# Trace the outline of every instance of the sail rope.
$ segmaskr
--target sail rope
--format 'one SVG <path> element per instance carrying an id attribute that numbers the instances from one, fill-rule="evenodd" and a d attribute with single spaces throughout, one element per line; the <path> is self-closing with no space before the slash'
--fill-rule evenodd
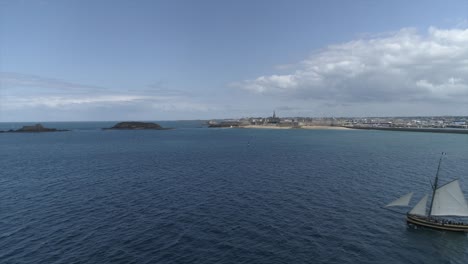
<path id="1" fill-rule="evenodd" d="M 380 208 L 385 209 L 394 213 L 403 214 L 401 215 L 405 215 L 408 213 L 404 213 L 394 210 L 393 210 L 387 207 L 382 207 Z"/>

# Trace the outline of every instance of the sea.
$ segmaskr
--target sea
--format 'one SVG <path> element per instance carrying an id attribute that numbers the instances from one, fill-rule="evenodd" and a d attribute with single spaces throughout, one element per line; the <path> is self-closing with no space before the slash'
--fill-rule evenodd
<path id="1" fill-rule="evenodd" d="M 207 128 L 202 121 L 166 121 L 159 124 L 175 129 L 158 131 L 113 131 L 100 129 L 112 126 L 116 122 L 70 122 L 42 123 L 47 127 L 71 129 L 67 132 L 41 133 L 0 133 L 0 263 L 295 263 L 468 263 L 468 237 L 464 234 L 412 228 L 406 225 L 405 216 L 382 208 L 387 203 L 409 192 L 414 192 L 412 206 L 431 189 L 441 152 L 448 153 L 442 163 L 439 176 L 442 184 L 458 177 L 464 192 L 468 194 L 468 135 L 431 133 L 359 130 L 339 130 Z M 16 129 L 28 123 L 0 123 L 0 130 Z M 394 208 L 404 214 L 407 208 Z"/>

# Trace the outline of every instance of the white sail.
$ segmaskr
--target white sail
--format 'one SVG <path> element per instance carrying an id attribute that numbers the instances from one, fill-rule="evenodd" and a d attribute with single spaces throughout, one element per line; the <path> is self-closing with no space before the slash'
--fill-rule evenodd
<path id="1" fill-rule="evenodd" d="M 395 206 L 408 206 L 409 202 L 410 201 L 413 194 L 413 192 L 409 193 L 388 204 L 384 207 Z"/>
<path id="2" fill-rule="evenodd" d="M 433 203 L 431 213 L 431 215 L 438 216 L 468 216 L 468 208 L 467 203 L 463 194 L 460 187 L 458 179 L 451 182 L 437 189 L 433 198 Z"/>
<path id="3" fill-rule="evenodd" d="M 414 215 L 418 215 L 425 216 L 426 214 L 426 208 L 428 197 L 427 193 L 416 205 L 409 213 L 410 214 Z"/>

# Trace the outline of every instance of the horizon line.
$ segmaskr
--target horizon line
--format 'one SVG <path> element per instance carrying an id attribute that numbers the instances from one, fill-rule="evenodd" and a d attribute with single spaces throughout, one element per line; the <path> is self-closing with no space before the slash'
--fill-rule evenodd
<path id="1" fill-rule="evenodd" d="M 265 118 L 261 116 L 249 116 L 247 117 L 214 118 L 198 119 L 169 119 L 165 120 L 149 119 L 138 119 L 104 120 L 53 120 L 45 121 L 47 120 L 37 121 L 38 120 L 30 121 L 0 121 L 0 123 L 38 123 L 45 122 L 49 123 L 56 122 L 118 122 L 129 122 L 133 121 L 148 122 L 152 121 L 155 122 L 161 122 L 192 121 L 198 121 L 221 120 L 234 119 L 257 118 Z M 396 115 L 394 116 L 325 116 L 321 117 L 315 116 L 290 116 L 278 117 L 281 118 L 305 118 L 324 119 L 329 118 L 342 119 L 365 118 L 400 118 L 423 117 L 468 117 L 468 115 L 409 115 L 405 116 L 401 115 Z"/>

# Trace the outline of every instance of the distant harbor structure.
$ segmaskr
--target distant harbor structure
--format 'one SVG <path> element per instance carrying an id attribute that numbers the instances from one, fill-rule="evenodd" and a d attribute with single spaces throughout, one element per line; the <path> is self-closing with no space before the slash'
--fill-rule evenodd
<path id="1" fill-rule="evenodd" d="M 269 124 L 279 124 L 281 120 L 280 119 L 280 118 L 276 116 L 276 112 L 274 110 L 273 113 L 272 117 L 269 117 L 265 119 L 266 123 Z"/>

